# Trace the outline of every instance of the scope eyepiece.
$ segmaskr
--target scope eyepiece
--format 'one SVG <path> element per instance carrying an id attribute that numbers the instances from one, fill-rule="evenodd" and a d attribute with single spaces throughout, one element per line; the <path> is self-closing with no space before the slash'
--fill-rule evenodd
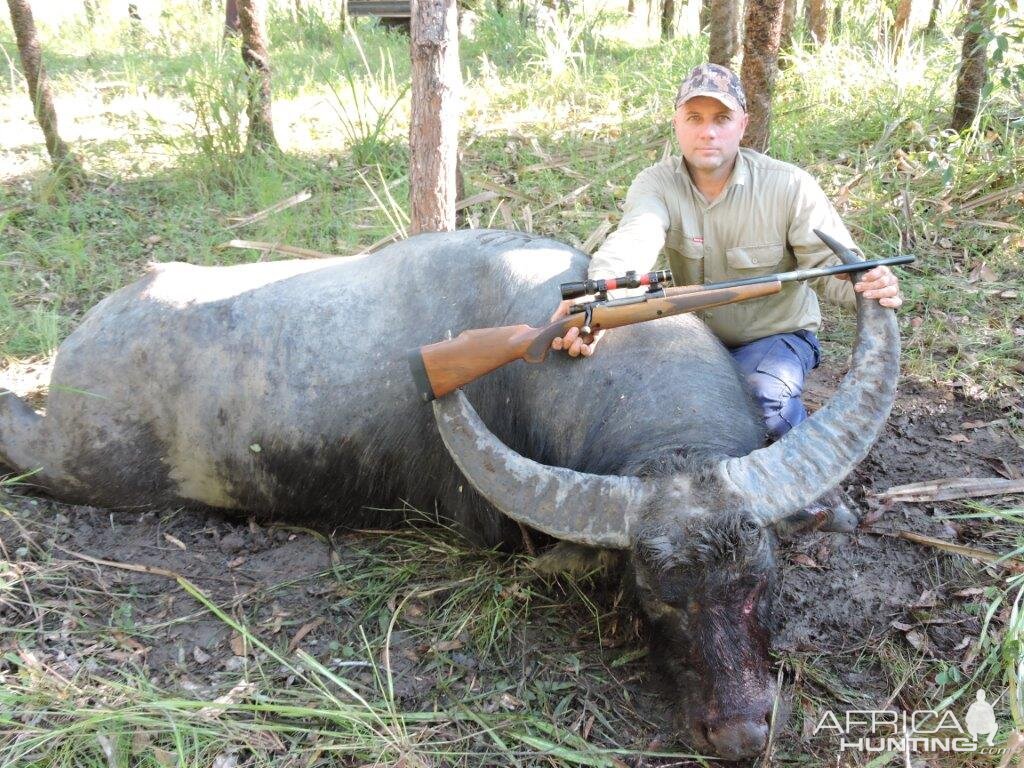
<path id="1" fill-rule="evenodd" d="M 603 294 L 610 290 L 648 286 L 657 289 L 663 283 L 671 284 L 673 280 L 671 270 L 659 270 L 639 275 L 634 271 L 627 272 L 625 276 L 605 279 L 569 282 L 560 284 L 561 298 L 565 300 L 577 298 L 581 296 L 593 294 Z"/>

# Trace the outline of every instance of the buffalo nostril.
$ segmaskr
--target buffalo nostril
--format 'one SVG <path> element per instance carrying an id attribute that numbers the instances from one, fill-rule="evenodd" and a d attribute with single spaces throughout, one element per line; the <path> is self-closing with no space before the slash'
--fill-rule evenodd
<path id="1" fill-rule="evenodd" d="M 715 728 L 706 728 L 707 739 L 714 748 L 719 756 L 726 759 L 737 759 L 755 756 L 763 750 L 767 743 L 769 729 L 767 718 L 762 722 L 747 720 L 732 721 Z"/>

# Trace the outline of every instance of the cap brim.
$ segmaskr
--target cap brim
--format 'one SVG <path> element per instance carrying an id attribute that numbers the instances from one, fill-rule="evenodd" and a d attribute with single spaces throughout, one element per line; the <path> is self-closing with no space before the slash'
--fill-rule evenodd
<path id="1" fill-rule="evenodd" d="M 736 98 L 720 91 L 712 90 L 695 90 L 676 100 L 676 108 L 695 97 L 704 96 L 712 98 L 718 101 L 730 109 L 741 112 L 745 111 Z"/>

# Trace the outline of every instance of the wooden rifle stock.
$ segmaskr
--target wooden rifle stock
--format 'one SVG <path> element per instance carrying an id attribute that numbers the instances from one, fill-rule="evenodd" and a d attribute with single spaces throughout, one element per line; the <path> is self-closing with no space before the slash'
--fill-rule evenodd
<path id="1" fill-rule="evenodd" d="M 467 330 L 452 339 L 423 346 L 409 352 L 409 361 L 419 394 L 425 402 L 441 397 L 502 366 L 519 359 L 532 363 L 542 362 L 546 357 L 555 338 L 562 337 L 572 327 L 583 328 L 587 314 L 579 311 L 539 328 L 523 325 Z M 645 295 L 594 303 L 590 318 L 590 328 L 593 332 L 706 309 L 779 293 L 782 283 L 776 279 L 762 283 L 732 287 L 706 289 L 702 286 L 687 286 L 667 289 L 652 296 Z"/>

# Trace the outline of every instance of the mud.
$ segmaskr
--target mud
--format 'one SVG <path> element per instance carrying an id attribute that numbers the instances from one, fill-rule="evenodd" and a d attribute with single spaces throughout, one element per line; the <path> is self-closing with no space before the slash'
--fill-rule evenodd
<path id="1" fill-rule="evenodd" d="M 31 601 L 10 591 L 0 595 L 0 654 L 30 648 L 64 677 L 110 664 L 128 666 L 162 688 L 219 695 L 237 681 L 237 670 L 259 655 L 175 581 L 178 574 L 281 652 L 302 648 L 372 691 L 372 673 L 358 663 L 364 643 L 383 644 L 396 604 L 416 590 L 426 596 L 406 601 L 389 639 L 399 705 L 424 712 L 471 700 L 483 711 L 541 706 L 533 683 L 543 679 L 545 690 L 573 692 L 580 707 L 613 715 L 603 731 L 599 720 L 590 740 L 638 749 L 669 744 L 666 715 L 642 657 L 643 640 L 613 581 L 584 584 L 597 608 L 585 605 L 564 581 L 542 581 L 519 562 L 491 553 L 472 553 L 450 533 L 434 531 L 412 537 L 420 554 L 445 551 L 402 582 L 402 535 L 340 532 L 333 536 L 183 510 L 123 512 L 60 504 L 48 499 L 3 492 L 0 504 L 12 513 L 0 518 L 2 558 L 50 568 L 48 579 L 33 585 Z M 805 702 L 786 726 L 790 737 L 808 739 L 806 722 L 815 714 L 806 702 L 836 696 L 834 681 L 860 704 L 885 701 L 894 687 L 871 652 L 886 643 L 908 656 L 968 665 L 964 648 L 979 635 L 982 595 L 958 596 L 964 585 L 995 582 L 978 564 L 898 537 L 898 531 L 913 531 L 953 543 L 991 549 L 983 523 L 942 520 L 954 503 L 882 505 L 871 495 L 898 484 L 943 477 L 1018 476 L 1024 467 L 1024 447 L 1010 425 L 1021 417 L 1021 403 L 971 400 L 960 391 L 905 381 L 885 432 L 865 462 L 843 485 L 866 518 L 855 534 L 805 534 L 785 544 L 781 625 L 775 643 L 792 698 Z M 498 570 L 502 593 L 493 597 L 512 615 L 494 637 L 468 628 L 456 634 L 434 614 L 448 609 L 453 562 L 458 568 Z M 812 407 L 826 400 L 840 378 L 833 370 L 817 371 L 805 398 Z M 790 740 L 789 754 L 796 756 L 814 744 Z M 1004 505 L 1021 497 L 988 500 Z M 277 684 L 291 684 L 282 671 Z"/>

